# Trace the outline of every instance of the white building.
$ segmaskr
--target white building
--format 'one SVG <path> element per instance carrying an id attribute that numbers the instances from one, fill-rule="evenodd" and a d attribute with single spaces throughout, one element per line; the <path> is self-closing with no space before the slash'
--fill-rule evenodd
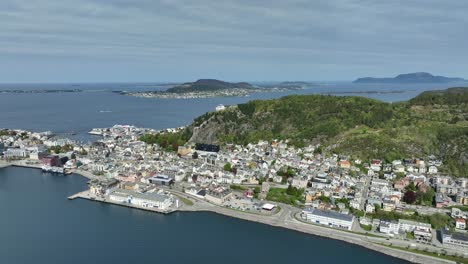
<path id="1" fill-rule="evenodd" d="M 216 107 L 216 111 L 222 111 L 226 109 L 227 108 L 223 105 L 221 104 Z"/>
<path id="2" fill-rule="evenodd" d="M 442 242 L 445 246 L 446 245 L 461 247 L 468 248 L 468 234 L 457 232 L 450 234 L 447 230 L 443 229 L 441 230 L 442 236 Z"/>
<path id="3" fill-rule="evenodd" d="M 379 231 L 386 234 L 394 234 L 413 232 L 416 230 L 421 233 L 423 232 L 427 233 L 431 233 L 431 225 L 427 223 L 424 223 L 407 220 L 401 219 L 400 218 L 398 222 L 392 221 L 391 222 L 382 220 L 380 223 Z"/>
<path id="4" fill-rule="evenodd" d="M 374 213 L 375 211 L 375 206 L 372 204 L 369 203 L 367 204 L 365 209 L 367 213 Z"/>
<path id="5" fill-rule="evenodd" d="M 292 181 L 291 186 L 294 187 L 298 188 L 299 189 L 305 189 L 307 188 L 308 180 L 303 178 L 294 178 Z"/>
<path id="6" fill-rule="evenodd" d="M 466 223 L 465 219 L 461 218 L 456 218 L 458 219 L 455 219 L 456 224 L 456 228 L 461 230 L 465 230 L 466 228 Z"/>
<path id="7" fill-rule="evenodd" d="M 4 152 L 4 157 L 7 158 L 24 158 L 29 157 L 29 153 L 26 149 L 20 148 L 10 148 L 5 151 Z"/>
<path id="8" fill-rule="evenodd" d="M 150 208 L 155 208 L 163 210 L 167 209 L 171 206 L 173 202 L 173 197 L 157 193 L 138 193 L 133 191 L 121 189 L 118 189 L 109 194 L 109 199 L 116 202 L 124 203 L 128 203 L 139 207 Z"/>
<path id="9" fill-rule="evenodd" d="M 306 220 L 316 224 L 325 225 L 331 227 L 343 228 L 344 229 L 351 230 L 354 220 L 354 215 L 349 215 L 343 214 L 333 211 L 324 210 L 316 209 L 315 208 L 311 209 L 307 208 L 302 211 L 302 217 Z"/>
<path id="10" fill-rule="evenodd" d="M 397 222 L 393 222 L 385 221 L 381 220 L 380 223 L 379 227 L 379 231 L 382 233 L 389 234 L 399 234 L 399 223 Z"/>
<path id="11" fill-rule="evenodd" d="M 398 220 L 400 230 L 404 231 L 405 232 L 412 232 L 416 229 L 420 230 L 431 231 L 431 225 L 427 223 L 423 223 L 409 220 L 399 219 L 399 222 Z"/>

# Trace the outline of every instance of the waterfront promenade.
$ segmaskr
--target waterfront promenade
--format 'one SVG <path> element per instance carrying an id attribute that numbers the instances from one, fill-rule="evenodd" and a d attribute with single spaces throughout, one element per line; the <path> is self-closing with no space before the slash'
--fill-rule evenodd
<path id="1" fill-rule="evenodd" d="M 38 169 L 42 169 L 42 165 L 38 163 L 33 163 L 29 161 L 24 160 L 10 161 L 0 160 L 0 168 L 2 168 L 12 166 L 29 168 Z M 82 176 L 90 180 L 97 179 L 101 179 L 102 177 L 97 176 L 90 172 L 78 169 L 72 169 L 71 172 Z"/>

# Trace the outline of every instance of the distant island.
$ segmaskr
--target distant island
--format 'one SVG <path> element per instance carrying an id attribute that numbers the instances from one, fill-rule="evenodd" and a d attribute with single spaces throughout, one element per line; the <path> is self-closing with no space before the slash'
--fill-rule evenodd
<path id="1" fill-rule="evenodd" d="M 36 89 L 32 90 L 24 89 L 12 89 L 10 90 L 0 90 L 0 93 L 26 93 L 30 94 L 41 93 L 76 93 L 83 92 L 83 90 L 79 89 Z"/>
<path id="2" fill-rule="evenodd" d="M 234 83 L 213 79 L 199 79 L 199 80 L 176 85 L 164 91 L 139 91 L 135 92 L 119 91 L 114 91 L 124 95 L 152 98 L 170 98 L 181 99 L 204 98 L 215 97 L 238 96 L 247 96 L 253 93 L 273 91 L 286 91 L 302 89 L 306 86 L 305 83 L 299 82 L 293 82 L 281 83 L 274 85 L 259 86 L 244 82 L 238 82 Z"/>
<path id="3" fill-rule="evenodd" d="M 415 73 L 401 74 L 395 77 L 391 78 L 379 78 L 369 77 L 359 78 L 352 83 L 442 83 L 463 82 L 467 82 L 467 80 L 460 78 L 456 78 L 441 76 L 435 76 L 429 73 L 423 72 L 419 72 Z"/>

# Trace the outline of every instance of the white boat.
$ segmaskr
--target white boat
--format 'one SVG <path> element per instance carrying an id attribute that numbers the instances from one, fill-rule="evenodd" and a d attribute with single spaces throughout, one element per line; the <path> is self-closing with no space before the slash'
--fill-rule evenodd
<path id="1" fill-rule="evenodd" d="M 102 129 L 98 128 L 93 128 L 92 130 L 88 132 L 88 134 L 97 135 L 102 135 L 103 132 Z"/>
<path id="2" fill-rule="evenodd" d="M 64 174 L 65 172 L 64 168 L 60 167 L 54 167 L 45 165 L 41 167 L 42 171 L 45 172 L 57 173 Z"/>

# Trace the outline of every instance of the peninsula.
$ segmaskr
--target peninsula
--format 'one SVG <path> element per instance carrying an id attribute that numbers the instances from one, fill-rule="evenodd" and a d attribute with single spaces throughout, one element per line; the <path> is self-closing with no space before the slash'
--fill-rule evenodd
<path id="1" fill-rule="evenodd" d="M 440 76 L 435 76 L 429 73 L 423 72 L 417 72 L 415 73 L 401 74 L 395 77 L 391 78 L 384 78 L 366 77 L 357 79 L 352 83 L 396 83 L 394 84 L 401 83 L 448 83 L 463 82 L 467 82 L 467 80 L 460 78 L 456 78 Z"/>

